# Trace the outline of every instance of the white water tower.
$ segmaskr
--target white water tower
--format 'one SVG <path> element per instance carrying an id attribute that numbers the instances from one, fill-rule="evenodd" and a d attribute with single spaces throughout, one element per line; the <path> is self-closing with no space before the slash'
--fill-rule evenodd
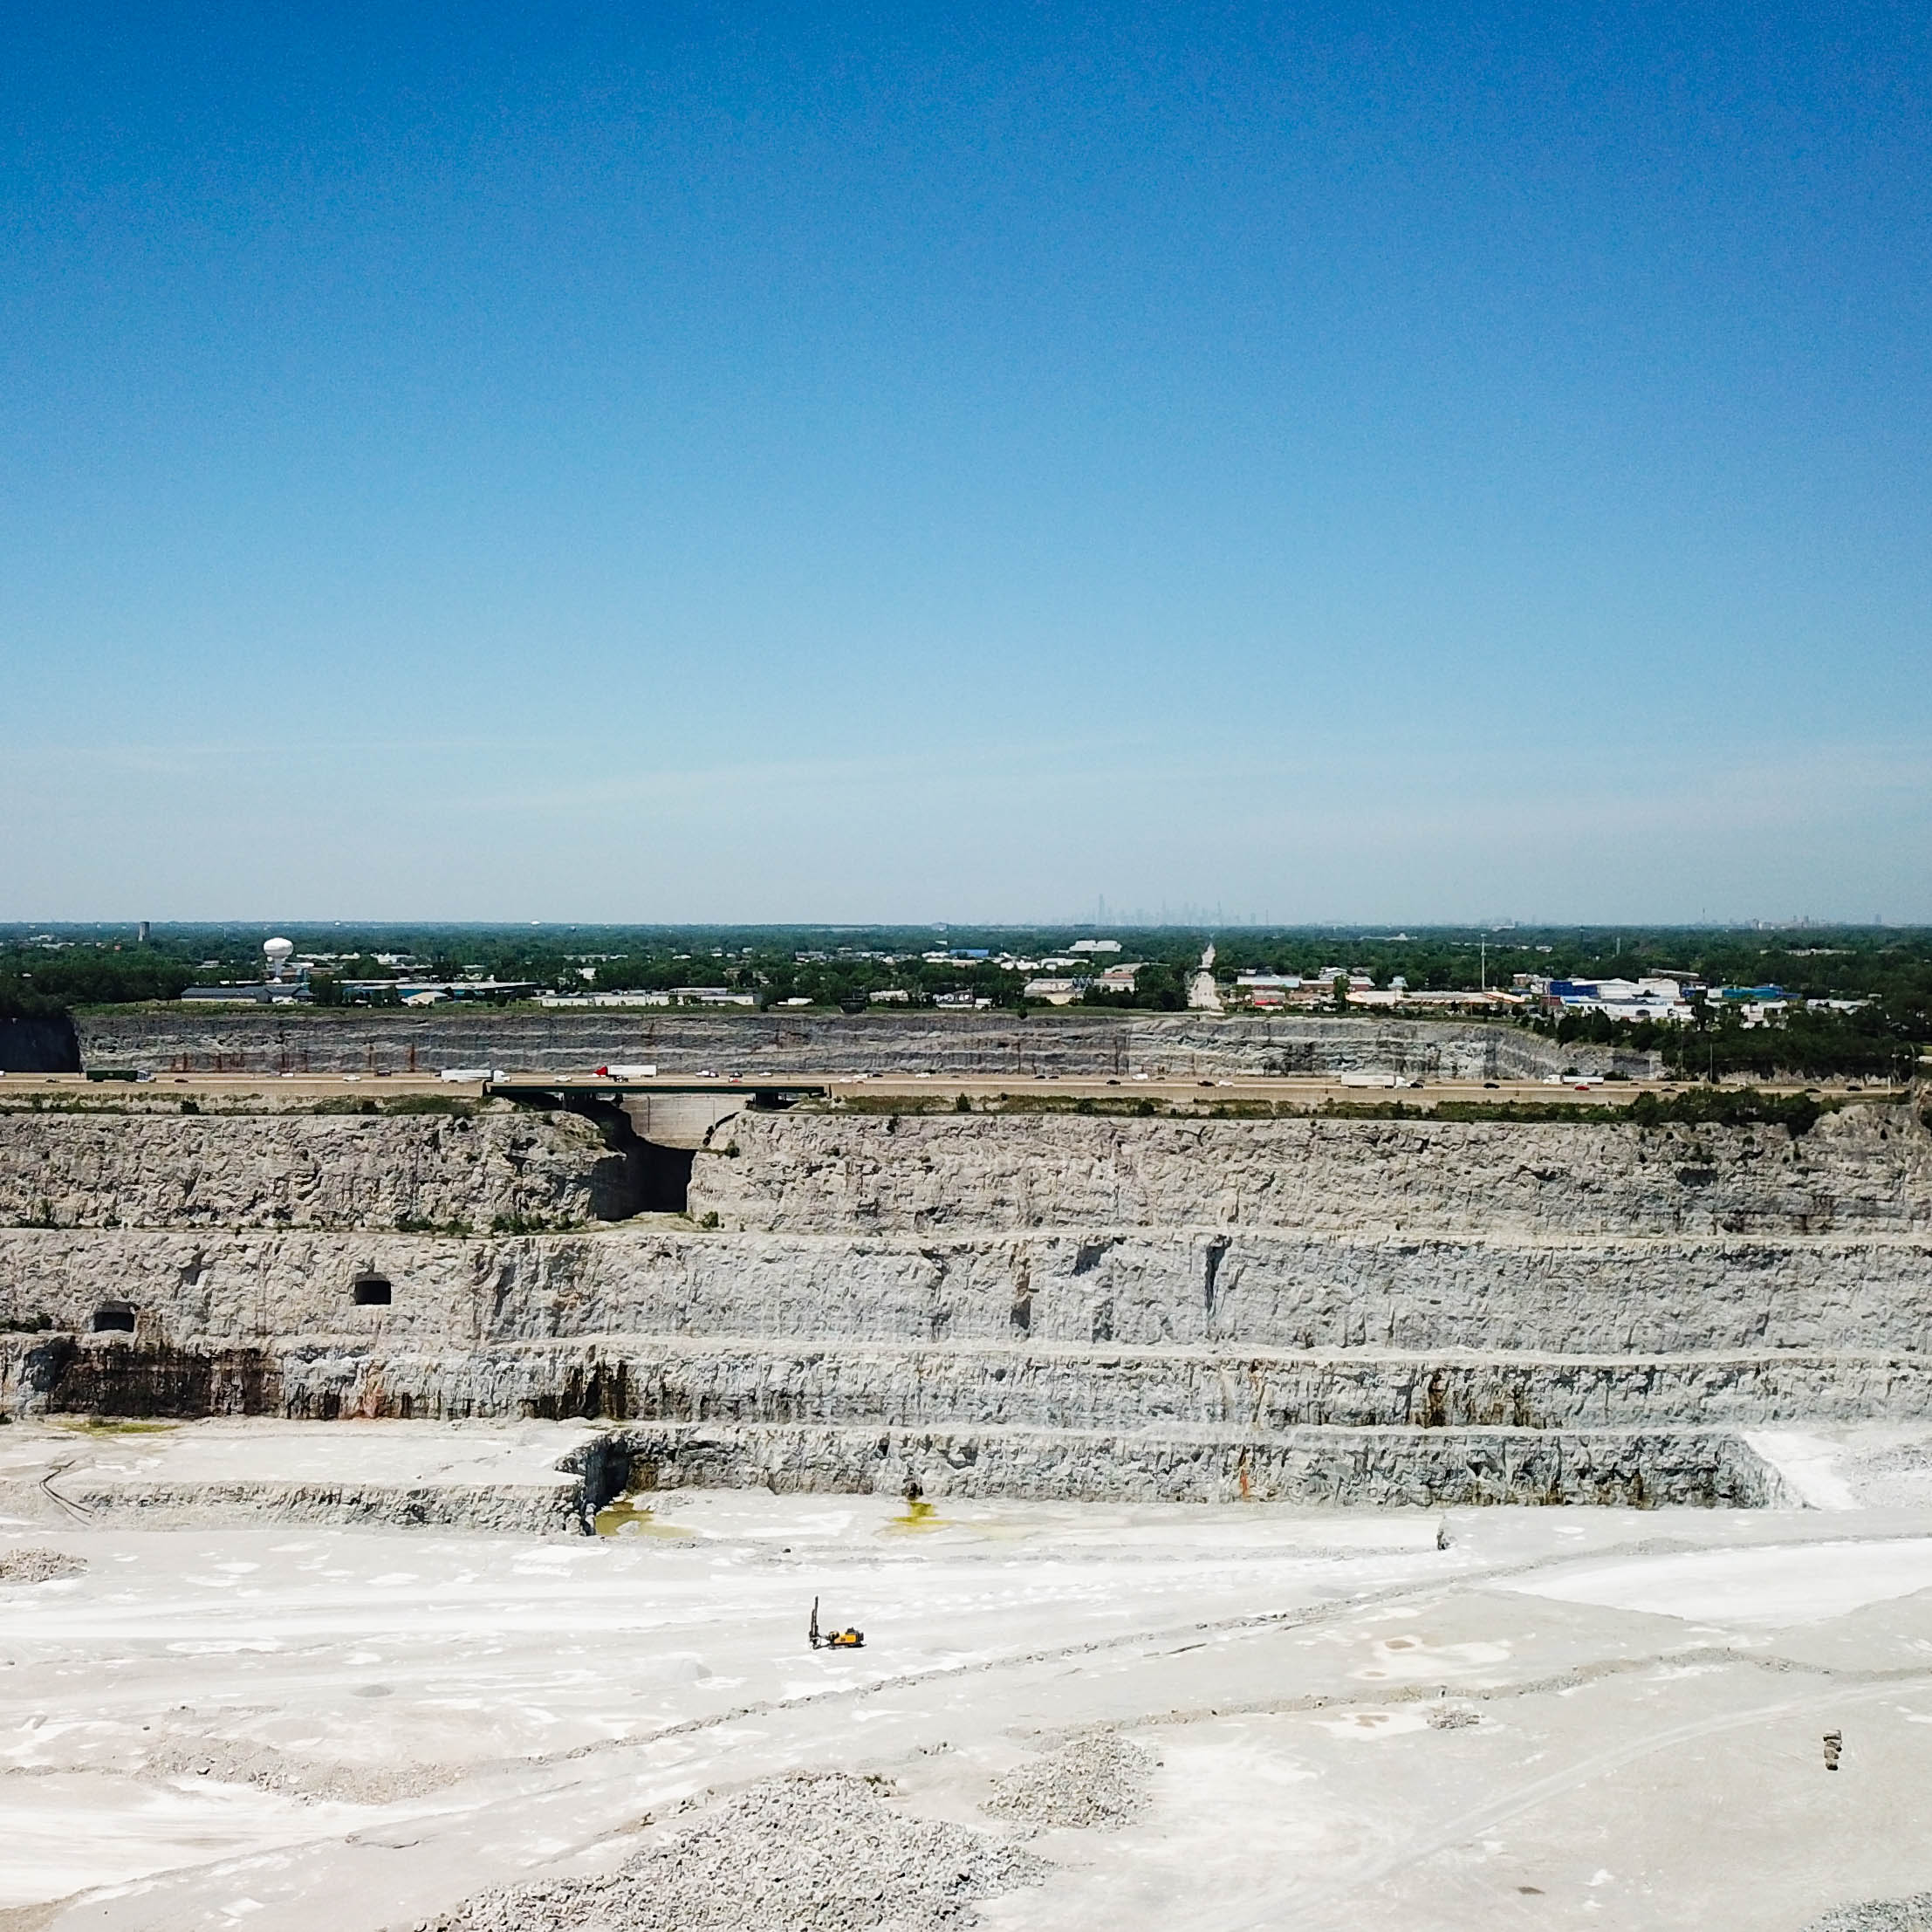
<path id="1" fill-rule="evenodd" d="M 267 963 L 268 975 L 271 980 L 278 982 L 283 978 L 284 969 L 295 949 L 292 942 L 284 937 L 276 936 L 265 942 L 263 949 Z"/>

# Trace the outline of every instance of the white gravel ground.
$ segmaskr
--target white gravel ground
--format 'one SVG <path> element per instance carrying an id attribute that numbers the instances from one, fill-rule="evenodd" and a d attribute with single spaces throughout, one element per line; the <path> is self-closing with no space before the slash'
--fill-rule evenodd
<path id="1" fill-rule="evenodd" d="M 819 1773 L 764 1780 L 717 1806 L 699 1823 L 671 1834 L 606 1875 L 483 1893 L 419 1932 L 796 1932 L 802 1927 L 815 1932 L 944 1932 L 974 1923 L 976 1901 L 1043 1880 L 1049 1868 L 1019 1847 L 957 1826 L 915 1819 L 887 1802 L 874 1782 L 848 1775 Z"/>
<path id="2" fill-rule="evenodd" d="M 948 1503 L 914 1524 L 898 1498 L 675 1491 L 619 1540 L 261 1522 L 177 1528 L 58 1514 L 45 1474 L 77 1454 L 73 1434 L 20 1426 L 0 1446 L 16 1519 L 0 1521 L 0 1558 L 47 1552 L 83 1566 L 4 1592 L 0 1615 L 0 1926 L 43 1932 L 391 1932 L 423 1923 L 544 1932 L 531 1899 L 558 1901 L 557 1926 L 629 1928 L 668 1898 L 689 1927 L 965 1926 L 976 1912 L 987 1932 L 1338 1932 L 1369 1922 L 1479 1932 L 1903 1932 L 1932 1884 L 1922 1793 L 1932 1787 L 1932 1510 L 1918 1504 L 1778 1512 L 1456 1511 L 1442 1552 L 1434 1512 Z M 226 1456 L 293 1467 L 314 1451 L 224 1425 L 195 1449 L 219 1481 Z M 868 1633 L 861 1652 L 812 1652 L 804 1627 L 812 1599 Z M 408 1477 L 408 1428 L 371 1432 L 385 1474 Z M 350 1424 L 325 1445 L 344 1481 L 362 1478 Z M 462 1443 L 426 1424 L 432 1456 L 448 1464 Z M 1823 1769 L 1824 1733 L 1843 1733 L 1842 1769 Z"/>
<path id="3" fill-rule="evenodd" d="M 38 1547 L 30 1546 L 0 1550 L 0 1586 L 29 1585 L 60 1580 L 83 1574 L 87 1566 L 85 1559 L 69 1552 Z"/>

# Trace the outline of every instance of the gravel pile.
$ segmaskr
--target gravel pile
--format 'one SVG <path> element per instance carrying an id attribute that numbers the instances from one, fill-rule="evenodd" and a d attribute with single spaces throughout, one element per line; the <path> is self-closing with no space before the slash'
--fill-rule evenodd
<path id="1" fill-rule="evenodd" d="M 87 1567 L 85 1559 L 47 1548 L 20 1548 L 0 1552 L 0 1585 L 33 1584 L 71 1578 L 83 1573 Z"/>
<path id="2" fill-rule="evenodd" d="M 976 1900 L 1041 1881 L 1050 1869 L 1022 1848 L 956 1826 L 916 1820 L 888 1806 L 868 1781 L 841 1773 L 778 1778 L 755 1785 L 607 1875 L 490 1890 L 417 1929 L 417 1932 L 953 1932 L 974 1922 Z"/>
<path id="3" fill-rule="evenodd" d="M 1037 1828 L 1112 1828 L 1124 1824 L 1141 1808 L 1149 1776 L 1159 1761 L 1148 1751 L 1111 1732 L 1096 1732 L 1078 1737 L 999 1779 L 983 1810 Z"/>
<path id="4" fill-rule="evenodd" d="M 273 1748 L 211 1738 L 161 1741 L 149 1748 L 141 1770 L 144 1777 L 166 1778 L 200 1777 L 223 1783 L 245 1784 L 293 1798 L 380 1805 L 411 1798 L 454 1781 L 460 1772 L 453 1768 L 429 1766 L 366 1766 L 295 1757 Z"/>
<path id="5" fill-rule="evenodd" d="M 1465 1707 L 1437 1705 L 1430 1709 L 1427 1716 L 1428 1725 L 1437 1730 L 1456 1730 L 1477 1727 L 1482 1722 L 1479 1713 Z"/>
<path id="6" fill-rule="evenodd" d="M 1811 1922 L 1804 1932 L 1932 1932 L 1932 1893 L 1923 1893 L 1897 1899 L 1869 1901 L 1835 1908 Z"/>

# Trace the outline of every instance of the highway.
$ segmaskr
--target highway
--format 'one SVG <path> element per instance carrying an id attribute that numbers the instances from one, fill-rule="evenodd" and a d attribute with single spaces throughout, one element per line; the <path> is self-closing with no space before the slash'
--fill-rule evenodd
<path id="1" fill-rule="evenodd" d="M 566 1092 L 574 1096 L 776 1094 L 860 1103 L 869 1111 L 892 1100 L 927 1107 L 956 1106 L 962 1094 L 975 1109 L 1091 1102 L 1097 1110 L 1126 1110 L 1144 1100 L 1165 1111 L 1259 1105 L 1304 1113 L 1331 1104 L 1400 1103 L 1406 1108 L 1428 1112 L 1444 1103 L 1629 1105 L 1646 1092 L 1662 1097 L 1684 1089 L 1682 1082 L 1423 1079 L 1392 1086 L 1387 1077 L 1130 1074 L 787 1072 L 784 1074 L 709 1069 L 614 1079 L 588 1069 L 505 1071 L 493 1079 L 446 1080 L 433 1073 L 157 1073 L 134 1083 L 79 1074 L 7 1073 L 0 1076 L 0 1106 L 93 1101 L 107 1108 L 120 1102 L 149 1109 L 165 1095 L 235 1105 L 257 1096 L 284 1108 L 349 1100 L 520 1098 Z M 1864 1083 L 1763 1083 L 1761 1091 L 1880 1101 L 1904 1098 L 1908 1090 Z"/>

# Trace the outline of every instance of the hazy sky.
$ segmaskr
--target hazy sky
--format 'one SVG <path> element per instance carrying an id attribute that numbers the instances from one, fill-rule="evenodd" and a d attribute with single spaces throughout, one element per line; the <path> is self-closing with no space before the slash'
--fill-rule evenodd
<path id="1" fill-rule="evenodd" d="M 1289 920 L 1932 915 L 1932 30 L 1922 5 L 706 5 L 142 6 L 14 5 L 0 24 L 0 917 L 1022 918 L 1189 902 Z"/>

